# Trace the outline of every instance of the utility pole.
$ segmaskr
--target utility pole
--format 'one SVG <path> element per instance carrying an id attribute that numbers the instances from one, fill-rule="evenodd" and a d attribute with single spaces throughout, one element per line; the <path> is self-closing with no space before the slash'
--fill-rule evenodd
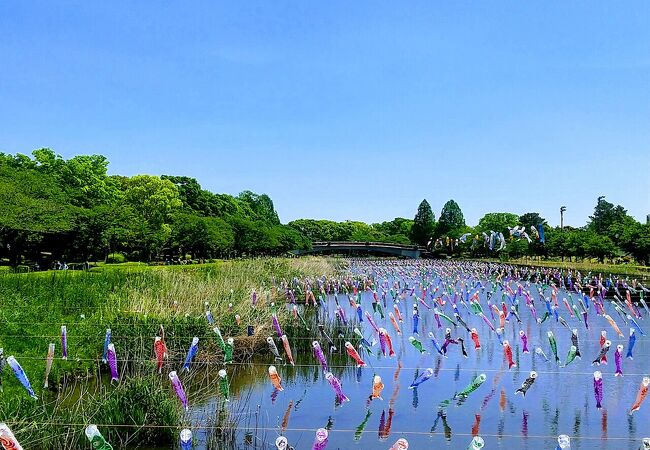
<path id="1" fill-rule="evenodd" d="M 566 206 L 561 206 L 560 210 L 561 222 L 561 230 L 563 231 L 564 226 L 563 225 L 563 219 L 564 213 L 566 210 Z"/>

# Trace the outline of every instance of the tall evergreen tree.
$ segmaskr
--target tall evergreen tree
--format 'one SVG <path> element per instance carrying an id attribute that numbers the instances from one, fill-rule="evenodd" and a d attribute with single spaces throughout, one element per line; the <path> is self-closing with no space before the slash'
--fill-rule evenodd
<path id="1" fill-rule="evenodd" d="M 441 213 L 436 229 L 436 236 L 442 236 L 451 233 L 465 227 L 464 217 L 458 204 L 452 199 L 447 201 L 443 207 Z"/>
<path id="2" fill-rule="evenodd" d="M 589 217 L 591 220 L 588 226 L 589 228 L 599 234 L 608 234 L 610 226 L 616 223 L 624 221 L 627 215 L 627 211 L 620 205 L 615 206 L 611 202 L 606 201 L 604 195 L 598 198 L 597 204 L 594 210 L 594 215 Z"/>
<path id="3" fill-rule="evenodd" d="M 411 238 L 413 242 L 422 245 L 426 245 L 428 241 L 432 238 L 435 228 L 435 218 L 430 205 L 425 198 L 420 204 L 417 212 L 415 216 L 413 225 L 411 229 Z"/>

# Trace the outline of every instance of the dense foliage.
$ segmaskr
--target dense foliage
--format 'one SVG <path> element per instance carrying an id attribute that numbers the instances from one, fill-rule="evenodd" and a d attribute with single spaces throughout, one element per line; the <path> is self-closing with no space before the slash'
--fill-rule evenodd
<path id="1" fill-rule="evenodd" d="M 357 221 L 336 222 L 327 220 L 301 219 L 282 225 L 269 195 L 244 191 L 236 196 L 213 193 L 202 188 L 196 179 L 184 176 L 161 175 L 111 176 L 107 174 L 108 160 L 100 155 L 82 155 L 65 160 L 49 149 L 38 149 L 31 156 L 0 154 L 0 257 L 14 267 L 24 263 L 49 266 L 55 261 L 73 261 L 176 260 L 183 258 L 203 259 L 244 255 L 275 255 L 295 249 L 307 248 L 315 241 L 341 241 L 386 242 L 427 246 L 438 255 L 464 255 L 508 258 L 526 256 L 592 258 L 600 259 L 627 258 L 646 264 L 650 262 L 650 225 L 638 223 L 621 205 L 613 205 L 600 196 L 588 224 L 581 228 L 552 228 L 536 211 L 521 215 L 505 212 L 491 212 L 484 215 L 475 227 L 466 226 L 461 207 L 452 199 L 443 206 L 438 223 L 427 199 L 421 201 L 414 219 L 398 218 L 386 222 L 370 224 Z M 486 247 L 483 238 L 491 232 L 502 233 L 507 240 L 505 248 L 497 252 Z M 545 243 L 537 237 L 530 241 L 510 235 L 509 228 L 522 225 L 529 234 L 537 234 L 540 225 L 544 231 Z"/>
<path id="2" fill-rule="evenodd" d="M 413 225 L 413 221 L 408 219 L 400 218 L 396 218 L 392 221 L 379 223 L 369 225 L 363 222 L 353 221 L 337 222 L 326 220 L 301 219 L 293 221 L 287 224 L 307 238 L 310 242 L 327 241 L 346 241 L 369 242 L 389 242 L 401 244 L 410 244 L 409 236 Z"/>
<path id="3" fill-rule="evenodd" d="M 293 249 L 308 246 L 308 241 L 293 228 L 281 224 L 271 198 L 246 191 L 235 197 L 225 194 L 215 194 L 203 189 L 195 179 L 187 177 L 140 175 L 129 177 L 107 175 L 108 161 L 102 155 L 80 156 L 65 160 L 47 148 L 33 151 L 32 156 L 0 154 L 0 207 L 3 213 L 0 217 L 0 255 L 15 266 L 27 260 L 33 263 L 49 264 L 55 261 L 80 261 L 106 259 L 109 254 L 121 253 L 131 260 L 146 260 L 169 259 L 188 256 L 192 258 L 209 258 L 245 254 L 278 254 Z"/>

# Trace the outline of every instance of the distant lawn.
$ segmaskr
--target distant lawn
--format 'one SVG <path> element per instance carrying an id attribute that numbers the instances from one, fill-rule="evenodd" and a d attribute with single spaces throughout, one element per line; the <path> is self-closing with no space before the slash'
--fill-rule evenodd
<path id="1" fill-rule="evenodd" d="M 578 262 L 574 261 L 548 260 L 534 260 L 520 258 L 522 259 L 511 260 L 507 263 L 521 265 L 550 267 L 568 269 L 577 269 L 584 273 L 589 271 L 598 273 L 622 275 L 633 277 L 641 277 L 646 278 L 650 277 L 650 267 L 630 264 L 615 264 L 601 263 L 590 261 L 582 261 Z"/>

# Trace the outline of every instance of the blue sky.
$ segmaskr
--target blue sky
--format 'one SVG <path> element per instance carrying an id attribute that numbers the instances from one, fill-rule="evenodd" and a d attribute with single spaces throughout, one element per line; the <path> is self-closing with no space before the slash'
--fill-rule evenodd
<path id="1" fill-rule="evenodd" d="M 641 221 L 650 210 L 650 2 L 290 2 L 52 2 L 4 1 L 0 3 L 0 152 L 25 153 L 46 145 L 65 157 L 98 152 L 110 158 L 110 172 L 128 175 L 141 173 L 191 175 L 210 191 L 233 193 L 246 189 L 270 194 L 283 222 L 302 217 L 378 221 L 413 216 L 421 199 L 428 198 L 437 216 L 446 199 L 457 200 L 470 225 L 488 211 L 539 212 L 553 224 L 559 223 L 559 206 L 567 205 L 566 224 L 583 225 L 600 195 L 623 205 Z"/>

